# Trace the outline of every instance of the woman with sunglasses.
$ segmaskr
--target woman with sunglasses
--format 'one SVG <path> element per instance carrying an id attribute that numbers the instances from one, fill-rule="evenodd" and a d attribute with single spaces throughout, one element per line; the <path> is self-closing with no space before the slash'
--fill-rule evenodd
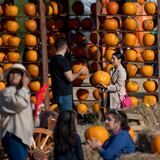
<path id="1" fill-rule="evenodd" d="M 55 142 L 54 149 L 54 160 L 84 160 L 83 152 L 82 147 L 80 136 L 77 134 L 76 130 L 77 116 L 76 112 L 68 110 L 64 111 L 61 111 L 58 117 L 58 118 L 54 131 L 54 144 Z"/>
<path id="2" fill-rule="evenodd" d="M 121 111 L 115 110 L 110 110 L 106 115 L 105 126 L 108 131 L 109 131 L 111 136 L 110 137 L 104 144 L 101 144 L 101 142 L 99 140 L 95 139 L 88 140 L 89 146 L 93 149 L 98 151 L 101 157 L 105 160 L 118 160 L 121 155 L 123 154 L 127 154 L 135 152 L 135 146 L 133 141 L 128 132 L 128 130 L 129 130 L 127 117 L 125 113 Z"/>

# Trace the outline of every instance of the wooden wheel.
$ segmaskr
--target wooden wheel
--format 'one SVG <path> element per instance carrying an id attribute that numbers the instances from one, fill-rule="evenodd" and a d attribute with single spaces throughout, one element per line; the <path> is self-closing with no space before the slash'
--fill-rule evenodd
<path id="1" fill-rule="evenodd" d="M 32 141 L 32 145 L 30 147 L 30 157 L 31 157 L 35 160 L 43 160 L 48 157 L 50 152 L 52 151 L 53 145 L 53 132 L 50 130 L 42 128 L 36 128 L 35 127 L 33 136 Z"/>

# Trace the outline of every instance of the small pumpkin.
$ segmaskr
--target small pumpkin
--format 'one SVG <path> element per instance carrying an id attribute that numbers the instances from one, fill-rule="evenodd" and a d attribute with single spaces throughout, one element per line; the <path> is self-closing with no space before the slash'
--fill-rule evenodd
<path id="1" fill-rule="evenodd" d="M 18 52 L 11 51 L 7 53 L 7 58 L 9 62 L 14 62 L 14 63 L 19 61 L 21 57 L 19 52 Z"/>
<path id="2" fill-rule="evenodd" d="M 98 57 L 99 49 L 97 45 L 91 45 L 88 49 L 89 57 L 92 59 L 96 60 Z"/>
<path id="3" fill-rule="evenodd" d="M 5 63 L 3 66 L 3 70 L 5 71 L 13 66 L 13 63 Z"/>
<path id="4" fill-rule="evenodd" d="M 152 106 L 157 104 L 157 100 L 156 96 L 152 95 L 145 95 L 143 98 L 143 103 L 148 104 L 146 105 Z"/>
<path id="5" fill-rule="evenodd" d="M 3 5 L 1 3 L 0 5 L 0 15 L 1 17 L 4 13 Z"/>
<path id="6" fill-rule="evenodd" d="M 102 126 L 94 125 L 96 126 L 91 126 L 88 128 L 87 129 L 85 132 L 85 137 L 87 141 L 87 139 L 90 140 L 93 138 L 96 138 L 97 139 L 103 144 L 110 136 L 109 132 Z"/>
<path id="7" fill-rule="evenodd" d="M 38 58 L 38 54 L 36 50 L 28 50 L 26 53 L 26 60 L 29 62 L 36 62 Z"/>
<path id="8" fill-rule="evenodd" d="M 150 46 L 154 45 L 155 41 L 155 35 L 151 33 L 148 33 L 144 34 L 143 38 L 143 42 L 145 46 Z"/>
<path id="9" fill-rule="evenodd" d="M 127 64 L 126 67 L 127 73 L 129 77 L 135 77 L 136 73 L 137 73 L 138 69 L 137 65 L 133 64 Z"/>
<path id="10" fill-rule="evenodd" d="M 153 76 L 153 72 L 154 72 L 153 66 L 149 65 L 145 65 L 143 66 L 142 66 L 140 71 L 142 75 L 146 77 L 150 77 Z"/>
<path id="11" fill-rule="evenodd" d="M 6 86 L 4 82 L 0 81 L 0 91 L 6 88 Z"/>
<path id="12" fill-rule="evenodd" d="M 160 153 L 160 134 L 158 133 L 159 134 L 155 134 L 152 139 L 152 144 L 151 145 L 153 154 L 154 153 Z"/>
<path id="13" fill-rule="evenodd" d="M 129 96 L 131 100 L 131 106 L 135 106 L 134 107 L 138 105 L 139 103 L 139 101 L 137 97 L 133 96 Z"/>
<path id="14" fill-rule="evenodd" d="M 112 64 L 108 63 L 105 68 L 105 71 L 109 73 L 110 74 L 111 67 L 112 69 L 114 66 Z"/>
<path id="15" fill-rule="evenodd" d="M 36 7 L 34 3 L 27 3 L 23 5 L 23 9 L 24 13 L 28 16 L 35 16 L 36 14 Z"/>
<path id="16" fill-rule="evenodd" d="M 149 2 L 151 1 L 147 2 L 146 2 L 144 6 L 145 12 L 149 15 L 154 15 L 156 12 L 156 4 L 153 2 Z"/>
<path id="17" fill-rule="evenodd" d="M 18 47 L 20 44 L 21 39 L 20 38 L 15 36 L 10 36 L 12 37 L 8 38 L 8 46 L 13 47 Z"/>
<path id="18" fill-rule="evenodd" d="M 94 102 L 93 106 L 92 107 L 93 112 L 98 113 L 100 111 L 100 107 L 98 102 Z"/>
<path id="19" fill-rule="evenodd" d="M 130 31 L 135 31 L 137 27 L 137 23 L 136 19 L 131 17 L 127 17 L 127 19 L 126 17 L 123 23 L 124 29 Z"/>
<path id="20" fill-rule="evenodd" d="M 128 15 L 136 15 L 137 11 L 137 7 L 135 3 L 129 2 L 125 2 L 122 7 L 122 10 L 123 14 Z"/>
<path id="21" fill-rule="evenodd" d="M 39 81 L 33 81 L 29 83 L 29 89 L 34 92 L 36 92 L 40 90 L 41 85 Z"/>
<path id="22" fill-rule="evenodd" d="M 136 61 L 137 57 L 137 53 L 136 50 L 132 49 L 127 49 L 129 50 L 126 50 L 124 54 L 126 62 L 127 61 L 132 62 Z"/>
<path id="23" fill-rule="evenodd" d="M 126 90 L 129 92 L 137 92 L 139 88 L 139 86 L 137 82 L 133 81 L 128 81 L 126 85 Z"/>
<path id="24" fill-rule="evenodd" d="M 74 41 L 77 43 L 82 43 L 86 40 L 86 36 L 81 32 L 80 33 L 79 31 L 75 33 L 74 36 Z"/>
<path id="25" fill-rule="evenodd" d="M 144 52 L 142 54 L 142 58 L 146 61 L 154 61 L 155 57 L 155 55 L 154 51 L 155 50 L 148 49 L 144 50 Z"/>
<path id="26" fill-rule="evenodd" d="M 91 31 L 90 35 L 90 39 L 92 43 L 97 44 L 98 40 L 100 37 L 99 38 L 99 33 L 96 31 Z"/>
<path id="27" fill-rule="evenodd" d="M 128 46 L 132 47 L 135 46 L 136 42 L 137 39 L 135 34 L 131 33 L 126 33 L 123 40 L 125 45 Z"/>
<path id="28" fill-rule="evenodd" d="M 99 100 L 100 94 L 98 89 L 94 89 L 96 90 L 93 90 L 92 95 L 93 93 L 93 97 L 97 100 Z"/>
<path id="29" fill-rule="evenodd" d="M 112 56 L 116 51 L 117 50 L 113 48 L 109 48 L 105 50 L 104 58 L 108 61 L 111 61 Z"/>
<path id="30" fill-rule="evenodd" d="M 82 2 L 80 1 L 75 1 L 72 5 L 72 9 L 75 14 L 78 15 L 82 15 L 84 12 L 84 6 Z"/>
<path id="31" fill-rule="evenodd" d="M 6 29 L 7 31 L 12 33 L 16 33 L 19 28 L 19 25 L 16 21 L 12 20 L 8 20 L 6 23 Z"/>
<path id="32" fill-rule="evenodd" d="M 87 29 L 91 29 L 91 28 L 93 24 L 92 25 L 92 20 L 91 19 L 87 17 L 88 18 L 83 18 L 85 19 L 81 20 L 80 25 L 84 30 Z"/>
<path id="33" fill-rule="evenodd" d="M 118 10 L 119 10 L 119 6 L 117 2 L 113 1 L 109 1 L 106 6 L 107 12 L 108 14 L 112 15 L 117 14 Z"/>
<path id="34" fill-rule="evenodd" d="M 145 31 L 152 31 L 154 27 L 154 23 L 153 19 L 147 19 L 143 21 L 142 26 Z"/>
<path id="35" fill-rule="evenodd" d="M 105 30 L 109 31 L 113 31 L 117 29 L 118 29 L 118 23 L 117 19 L 113 18 L 106 18 L 108 19 L 104 20 L 103 26 Z"/>
<path id="36" fill-rule="evenodd" d="M 78 89 L 76 93 L 78 100 L 82 100 L 82 101 L 87 99 L 89 95 L 89 91 L 86 89 Z"/>
<path id="37" fill-rule="evenodd" d="M 14 5 L 10 5 L 6 4 L 5 10 L 5 14 L 6 16 L 15 17 L 17 16 L 19 11 L 18 6 Z"/>
<path id="38" fill-rule="evenodd" d="M 28 31 L 32 33 L 36 31 L 37 29 L 37 22 L 33 19 L 28 19 L 30 20 L 25 20 L 24 24 L 24 28 Z"/>
<path id="39" fill-rule="evenodd" d="M 144 89 L 148 92 L 155 92 L 157 89 L 158 84 L 156 84 L 158 83 L 154 80 L 147 79 L 149 80 L 146 80 L 143 84 Z"/>
<path id="40" fill-rule="evenodd" d="M 35 35 L 31 34 L 26 34 L 24 38 L 24 44 L 29 47 L 35 47 L 37 43 L 37 39 Z"/>
<path id="41" fill-rule="evenodd" d="M 88 112 L 88 105 L 84 103 L 79 103 L 76 105 L 76 109 L 78 113 L 83 113 L 83 114 Z"/>
<path id="42" fill-rule="evenodd" d="M 35 106 L 36 102 L 36 96 L 33 96 L 33 94 L 31 97 L 31 101 Z"/>
<path id="43" fill-rule="evenodd" d="M 38 77 L 39 73 L 39 69 L 38 65 L 33 64 L 29 64 L 27 67 L 27 69 L 31 76 L 36 77 Z"/>
<path id="44" fill-rule="evenodd" d="M 118 44 L 119 40 L 116 34 L 112 33 L 105 33 L 104 38 L 103 36 L 103 40 L 107 47 L 108 46 L 116 46 Z"/>
<path id="45" fill-rule="evenodd" d="M 133 128 L 130 127 L 128 132 L 131 137 L 134 142 L 135 140 L 135 130 L 134 132 Z"/>
<path id="46" fill-rule="evenodd" d="M 8 46 L 8 39 L 13 36 L 9 34 L 3 34 L 2 37 L 2 39 L 4 46 Z"/>
<path id="47" fill-rule="evenodd" d="M 50 111 L 57 111 L 58 109 L 58 105 L 56 104 L 51 104 L 49 108 Z"/>
<path id="48" fill-rule="evenodd" d="M 73 29 L 78 29 L 80 26 L 80 20 L 77 16 L 76 18 L 70 18 L 68 21 L 68 28 L 72 30 Z"/>
<path id="49" fill-rule="evenodd" d="M 0 63 L 2 63 L 4 61 L 5 57 L 5 53 L 4 52 L 0 52 Z"/>

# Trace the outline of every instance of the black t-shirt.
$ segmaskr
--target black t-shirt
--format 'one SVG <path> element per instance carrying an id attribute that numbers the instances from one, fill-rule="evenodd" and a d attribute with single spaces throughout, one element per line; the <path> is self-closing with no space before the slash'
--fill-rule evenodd
<path id="1" fill-rule="evenodd" d="M 72 83 L 67 80 L 64 74 L 64 72 L 70 71 L 71 69 L 70 63 L 69 63 L 68 59 L 64 57 L 61 55 L 56 55 L 51 58 L 50 66 L 50 70 L 52 82 L 52 91 L 54 96 L 56 96 L 71 95 L 72 93 Z"/>

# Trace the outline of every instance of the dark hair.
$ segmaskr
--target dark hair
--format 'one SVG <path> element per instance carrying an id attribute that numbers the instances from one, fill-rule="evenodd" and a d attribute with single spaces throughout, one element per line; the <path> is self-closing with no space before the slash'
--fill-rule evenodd
<path id="1" fill-rule="evenodd" d="M 76 112 L 68 110 L 69 111 L 64 111 L 60 112 L 54 131 L 54 140 L 55 144 L 54 151 L 56 155 L 58 155 L 62 154 L 66 152 L 73 146 L 75 146 L 75 142 L 76 130 L 75 122 L 76 116 L 77 118 Z"/>
<path id="2" fill-rule="evenodd" d="M 20 76 L 23 76 L 23 72 L 22 71 L 17 69 L 12 69 L 14 70 L 11 70 L 8 74 L 6 78 L 6 85 L 7 87 L 11 85 L 9 78 L 10 73 L 18 71 L 16 72 L 18 72 L 22 75 Z M 23 84 L 22 83 L 22 78 L 19 84 L 18 83 L 17 89 L 18 89 L 22 88 Z"/>
<path id="3" fill-rule="evenodd" d="M 65 38 L 63 37 L 59 38 L 55 41 L 55 46 L 56 50 L 64 46 L 65 45 L 67 45 L 67 42 Z"/>
<path id="4" fill-rule="evenodd" d="M 123 61 L 124 57 L 123 53 L 119 52 L 121 51 L 117 51 L 113 53 L 112 56 L 115 56 L 119 59 L 121 59 L 121 63 Z"/>
<path id="5" fill-rule="evenodd" d="M 115 119 L 115 120 L 120 121 L 121 125 L 121 128 L 125 130 L 129 130 L 128 121 L 127 115 L 123 112 L 115 109 L 113 109 L 108 112 L 106 113 L 108 114 L 112 114 Z"/>

